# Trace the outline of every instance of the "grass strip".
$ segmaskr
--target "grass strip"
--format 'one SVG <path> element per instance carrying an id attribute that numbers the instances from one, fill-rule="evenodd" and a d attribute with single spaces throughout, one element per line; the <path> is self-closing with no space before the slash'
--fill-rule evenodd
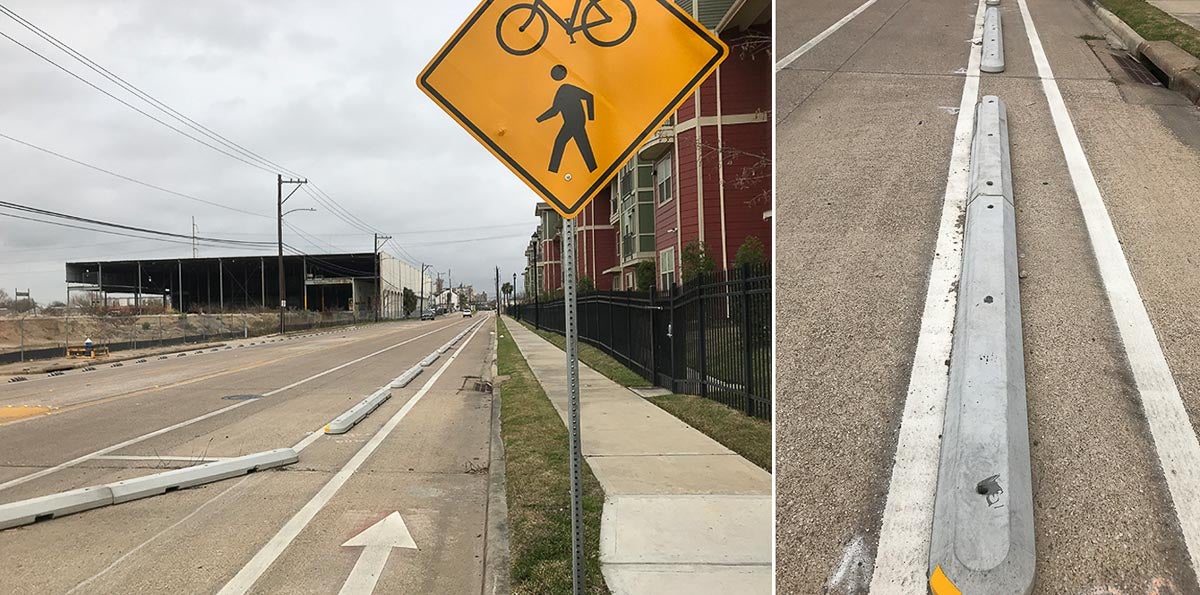
<path id="1" fill-rule="evenodd" d="M 506 457 L 507 502 L 509 518 L 512 592 L 516 594 L 570 593 L 572 588 L 569 447 L 567 429 L 502 322 L 498 320 L 498 374 L 502 377 L 501 425 Z M 585 461 L 583 468 L 583 497 L 587 593 L 609 594 L 601 573 L 599 558 L 599 532 L 604 493 Z"/>
<path id="2" fill-rule="evenodd" d="M 1136 32 L 1148 41 L 1170 41 L 1200 59 L 1200 31 L 1175 18 L 1144 0 L 1095 0 L 1102 6 L 1110 11 L 1127 24 Z"/>
<path id="3" fill-rule="evenodd" d="M 770 421 L 747 416 L 740 411 L 715 401 L 692 395 L 673 394 L 646 399 L 767 471 L 772 471 L 772 430 Z M 622 386 L 631 387 L 647 386 L 649 382 L 607 354 L 593 346 L 580 342 L 579 349 L 580 361 Z M 566 337 L 554 332 L 534 329 L 531 325 L 521 322 L 525 327 L 563 350 Z"/>

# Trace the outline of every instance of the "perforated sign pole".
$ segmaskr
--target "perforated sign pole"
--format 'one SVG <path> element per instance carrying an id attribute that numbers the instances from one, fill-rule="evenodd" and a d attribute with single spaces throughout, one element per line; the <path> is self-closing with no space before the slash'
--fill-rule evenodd
<path id="1" fill-rule="evenodd" d="M 581 454 L 578 349 L 577 298 L 576 289 L 576 222 L 574 218 L 564 220 L 563 237 L 563 268 L 567 374 L 571 488 L 572 572 L 574 595 L 582 595 L 585 589 L 583 542 L 582 490 L 581 479 L 582 458 Z"/>

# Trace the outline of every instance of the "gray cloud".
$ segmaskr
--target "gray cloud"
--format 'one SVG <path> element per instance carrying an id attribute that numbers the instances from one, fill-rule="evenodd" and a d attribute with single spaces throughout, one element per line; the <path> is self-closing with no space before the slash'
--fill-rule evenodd
<path id="1" fill-rule="evenodd" d="M 172 4 L 155 0 L 11 0 L 6 5 L 99 63 L 194 119 L 268 158 L 307 175 L 358 217 L 391 234 L 417 259 L 454 271 L 454 278 L 490 291 L 494 265 L 506 280 L 523 266 L 523 246 L 533 226 L 535 195 L 416 89 L 415 76 L 472 8 L 473 3 L 403 3 L 380 1 L 333 4 L 319 1 L 252 3 L 230 0 Z M 145 181 L 210 200 L 269 215 L 274 211 L 275 177 L 211 151 L 129 110 L 6 40 L 0 38 L 0 132 Z M 6 200 L 129 224 L 188 234 L 193 215 L 202 234 L 240 239 L 274 240 L 274 222 L 184 200 L 106 176 L 0 139 Z M 43 302 L 63 296 L 62 263 L 68 260 L 190 256 L 190 246 L 108 236 L 0 217 L 0 287 L 30 287 Z M 288 221 L 341 250 L 370 251 L 372 237 L 343 223 L 300 191 L 288 205 L 319 208 L 319 213 L 294 213 Z M 3 16 L 1 30 L 148 112 L 165 119 Z M 285 241 L 311 252 L 318 249 L 285 230 Z M 242 249 L 203 248 L 202 255 L 248 253 Z M 481 228 L 462 232 L 430 231 L 466 227 Z M 505 240 L 459 241 L 512 235 Z"/>

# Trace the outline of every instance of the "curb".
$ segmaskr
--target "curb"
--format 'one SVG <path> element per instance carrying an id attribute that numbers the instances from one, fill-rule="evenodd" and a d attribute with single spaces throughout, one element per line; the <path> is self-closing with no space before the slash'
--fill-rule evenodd
<path id="1" fill-rule="evenodd" d="M 106 506 L 148 497 L 247 474 L 257 471 L 292 464 L 298 461 L 298 454 L 291 448 L 283 448 L 207 463 L 98 486 L 93 486 L 0 505 L 0 530 L 21 526 Z"/>
<path id="2" fill-rule="evenodd" d="M 483 595 L 507 595 L 511 594 L 510 559 L 509 543 L 510 539 L 506 492 L 507 492 L 505 454 L 501 428 L 502 390 L 498 384 L 493 383 L 492 392 L 488 501 L 486 517 L 484 576 Z M 492 332 L 492 351 L 489 369 L 491 377 L 495 379 L 498 354 L 498 329 Z"/>
<path id="3" fill-rule="evenodd" d="M 1168 78 L 1168 88 L 1182 94 L 1195 104 L 1200 106 L 1200 59 L 1186 52 L 1170 41 L 1148 41 L 1113 13 L 1102 6 L 1095 0 L 1084 0 L 1101 22 L 1112 30 L 1134 57 L 1148 61 Z"/>
<path id="4" fill-rule="evenodd" d="M 998 97 L 988 95 L 977 104 L 962 252 L 963 264 L 956 315 L 929 556 L 930 581 L 941 575 L 964 593 L 1029 593 L 1036 577 L 1034 521 L 1017 258 L 1015 221 L 1006 109 Z"/>

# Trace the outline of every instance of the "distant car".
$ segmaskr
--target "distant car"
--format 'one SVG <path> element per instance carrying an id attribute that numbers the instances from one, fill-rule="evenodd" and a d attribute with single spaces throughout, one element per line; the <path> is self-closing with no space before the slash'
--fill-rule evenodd
<path id="1" fill-rule="evenodd" d="M 472 311 L 469 309 L 464 309 L 462 312 L 462 316 L 465 317 L 472 317 Z"/>
<path id="2" fill-rule="evenodd" d="M 434 320 L 436 316 L 435 310 L 425 310 L 421 316 L 421 320 Z"/>

